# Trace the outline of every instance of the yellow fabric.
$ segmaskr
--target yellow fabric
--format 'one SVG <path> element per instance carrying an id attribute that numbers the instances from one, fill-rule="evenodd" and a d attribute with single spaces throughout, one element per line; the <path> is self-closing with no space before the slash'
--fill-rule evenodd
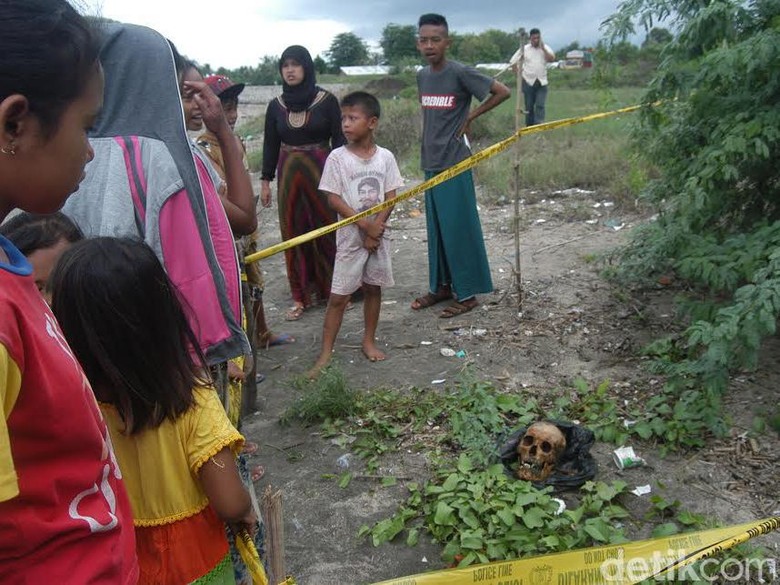
<path id="1" fill-rule="evenodd" d="M 0 502 L 9 500 L 19 495 L 18 480 L 14 466 L 7 423 L 14 405 L 18 397 L 21 386 L 21 373 L 17 365 L 11 358 L 5 346 L 0 343 L 0 403 L 3 415 L 0 419 Z"/>
<path id="2" fill-rule="evenodd" d="M 238 429 L 241 416 L 243 389 L 243 381 L 238 380 L 228 379 L 227 402 L 225 408 L 228 418 L 233 425 Z M 239 370 L 244 370 L 245 357 L 240 356 L 231 360 L 237 366 Z M 243 328 L 246 332 L 246 320 L 244 315 L 242 320 L 243 324 Z"/>
<path id="3" fill-rule="evenodd" d="M 190 516 L 204 509 L 208 502 L 197 475 L 201 465 L 225 447 L 229 447 L 237 455 L 245 441 L 228 419 L 216 392 L 212 387 L 194 389 L 195 404 L 175 421 L 166 420 L 156 429 L 149 429 L 135 435 L 123 434 L 124 424 L 115 408 L 106 404 L 100 405 L 106 420 L 119 464 L 130 499 L 136 526 L 149 526 L 167 524 Z"/>
<path id="4" fill-rule="evenodd" d="M 251 537 L 248 532 L 245 530 L 236 536 L 235 543 L 240 556 L 244 563 L 252 579 L 254 585 L 268 585 L 268 579 L 263 566 L 256 547 Z"/>

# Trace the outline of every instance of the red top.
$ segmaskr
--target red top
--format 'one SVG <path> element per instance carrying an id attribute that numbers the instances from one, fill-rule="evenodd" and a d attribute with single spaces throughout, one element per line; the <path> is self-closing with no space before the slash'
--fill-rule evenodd
<path id="1" fill-rule="evenodd" d="M 0 583 L 37 585 L 41 583 L 133 585 L 138 581 L 138 570 L 131 510 L 107 430 L 87 380 L 65 340 L 53 315 L 35 287 L 28 262 L 5 238 L 0 237 L 0 246 L 10 258 L 10 264 L 0 263 L 0 436 Z"/>

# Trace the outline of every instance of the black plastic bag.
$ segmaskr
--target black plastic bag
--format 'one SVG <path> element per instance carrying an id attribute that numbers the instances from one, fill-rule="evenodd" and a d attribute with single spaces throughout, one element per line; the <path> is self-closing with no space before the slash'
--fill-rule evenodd
<path id="1" fill-rule="evenodd" d="M 556 425 L 565 436 L 566 440 L 566 448 L 559 460 L 553 473 L 543 482 L 532 482 L 537 487 L 552 486 L 558 488 L 577 488 L 595 477 L 597 470 L 597 463 L 589 452 L 595 440 L 593 432 L 586 428 L 568 421 L 549 420 L 549 422 Z M 512 432 L 499 448 L 499 457 L 509 475 L 516 478 L 516 472 L 518 460 L 517 447 L 520 440 L 527 431 L 527 427 Z"/>

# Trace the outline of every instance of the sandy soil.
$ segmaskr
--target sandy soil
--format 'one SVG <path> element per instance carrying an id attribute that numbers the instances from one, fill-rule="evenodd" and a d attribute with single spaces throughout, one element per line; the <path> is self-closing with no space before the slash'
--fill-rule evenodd
<path id="1" fill-rule="evenodd" d="M 394 215 L 391 238 L 396 286 L 385 291 L 378 335 L 390 358 L 386 362 L 370 364 L 361 355 L 362 310 L 348 311 L 335 352 L 353 387 L 432 388 L 432 380 L 455 381 L 466 360 L 477 375 L 509 391 L 531 396 L 555 394 L 580 376 L 594 385 L 608 378 L 615 389 L 615 400 L 629 400 L 637 391 L 660 383 L 646 372 L 636 351 L 649 339 L 676 325 L 671 292 L 660 287 L 628 298 L 614 295 L 611 285 L 599 277 L 590 257 L 621 243 L 641 219 L 615 214 L 607 195 L 570 190 L 562 193 L 528 194 L 521 216 L 521 269 L 525 300 L 519 312 L 513 279 L 514 251 L 511 206 L 482 207 L 481 213 L 496 292 L 481 298 L 481 308 L 452 320 L 438 319 L 438 310 L 412 311 L 408 304 L 426 289 L 427 276 L 425 219 L 414 202 L 405 203 Z M 400 542 L 374 548 L 369 540 L 356 538 L 359 527 L 390 515 L 407 494 L 402 481 L 395 487 L 383 488 L 370 481 L 352 481 L 345 490 L 321 476 L 338 472 L 336 460 L 346 452 L 310 428 L 280 426 L 277 419 L 298 395 L 288 381 L 309 368 L 318 354 L 324 307 L 313 307 L 299 322 L 284 322 L 284 311 L 291 305 L 282 254 L 262 261 L 267 282 L 265 305 L 271 327 L 297 336 L 297 343 L 262 351 L 257 366 L 268 377 L 259 387 L 258 411 L 246 421 L 245 432 L 262 447 L 252 461 L 265 465 L 265 477 L 256 484 L 259 492 L 269 485 L 283 491 L 287 569 L 303 585 L 362 584 L 442 568 L 439 547 L 424 539 L 413 549 Z M 704 450 L 660 457 L 658 447 L 650 443 L 631 443 L 650 466 L 618 472 L 610 458 L 614 445 L 596 443 L 593 451 L 599 465 L 599 480 L 623 479 L 631 486 L 649 484 L 668 500 L 680 500 L 684 507 L 726 523 L 744 522 L 780 513 L 780 478 L 776 465 L 780 441 L 771 430 L 757 437 L 755 454 L 745 436 L 756 414 L 772 412 L 780 397 L 778 388 L 777 339 L 769 340 L 758 372 L 735 376 L 725 403 L 734 425 L 728 438 L 710 441 Z M 428 469 L 424 454 L 397 452 L 383 459 L 381 473 L 424 480 Z M 259 212 L 264 246 L 279 241 L 276 208 Z M 647 498 L 631 496 L 622 503 L 640 515 L 648 506 Z M 486 336 L 455 335 L 452 326 L 487 329 Z M 441 347 L 466 350 L 468 360 L 441 356 Z M 779 539 L 774 535 L 759 540 L 777 553 Z"/>

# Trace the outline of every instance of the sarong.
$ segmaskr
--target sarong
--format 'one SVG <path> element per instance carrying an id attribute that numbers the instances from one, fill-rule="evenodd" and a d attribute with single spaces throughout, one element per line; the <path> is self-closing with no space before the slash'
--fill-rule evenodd
<path id="1" fill-rule="evenodd" d="M 472 174 L 470 170 L 454 177 L 442 184 L 427 191 L 425 197 L 428 244 L 429 278 L 430 291 L 434 293 L 443 285 L 450 285 L 455 296 L 461 301 L 477 294 L 489 293 L 494 290 L 478 212 Z M 439 173 L 425 171 L 425 179 L 429 179 Z"/>

